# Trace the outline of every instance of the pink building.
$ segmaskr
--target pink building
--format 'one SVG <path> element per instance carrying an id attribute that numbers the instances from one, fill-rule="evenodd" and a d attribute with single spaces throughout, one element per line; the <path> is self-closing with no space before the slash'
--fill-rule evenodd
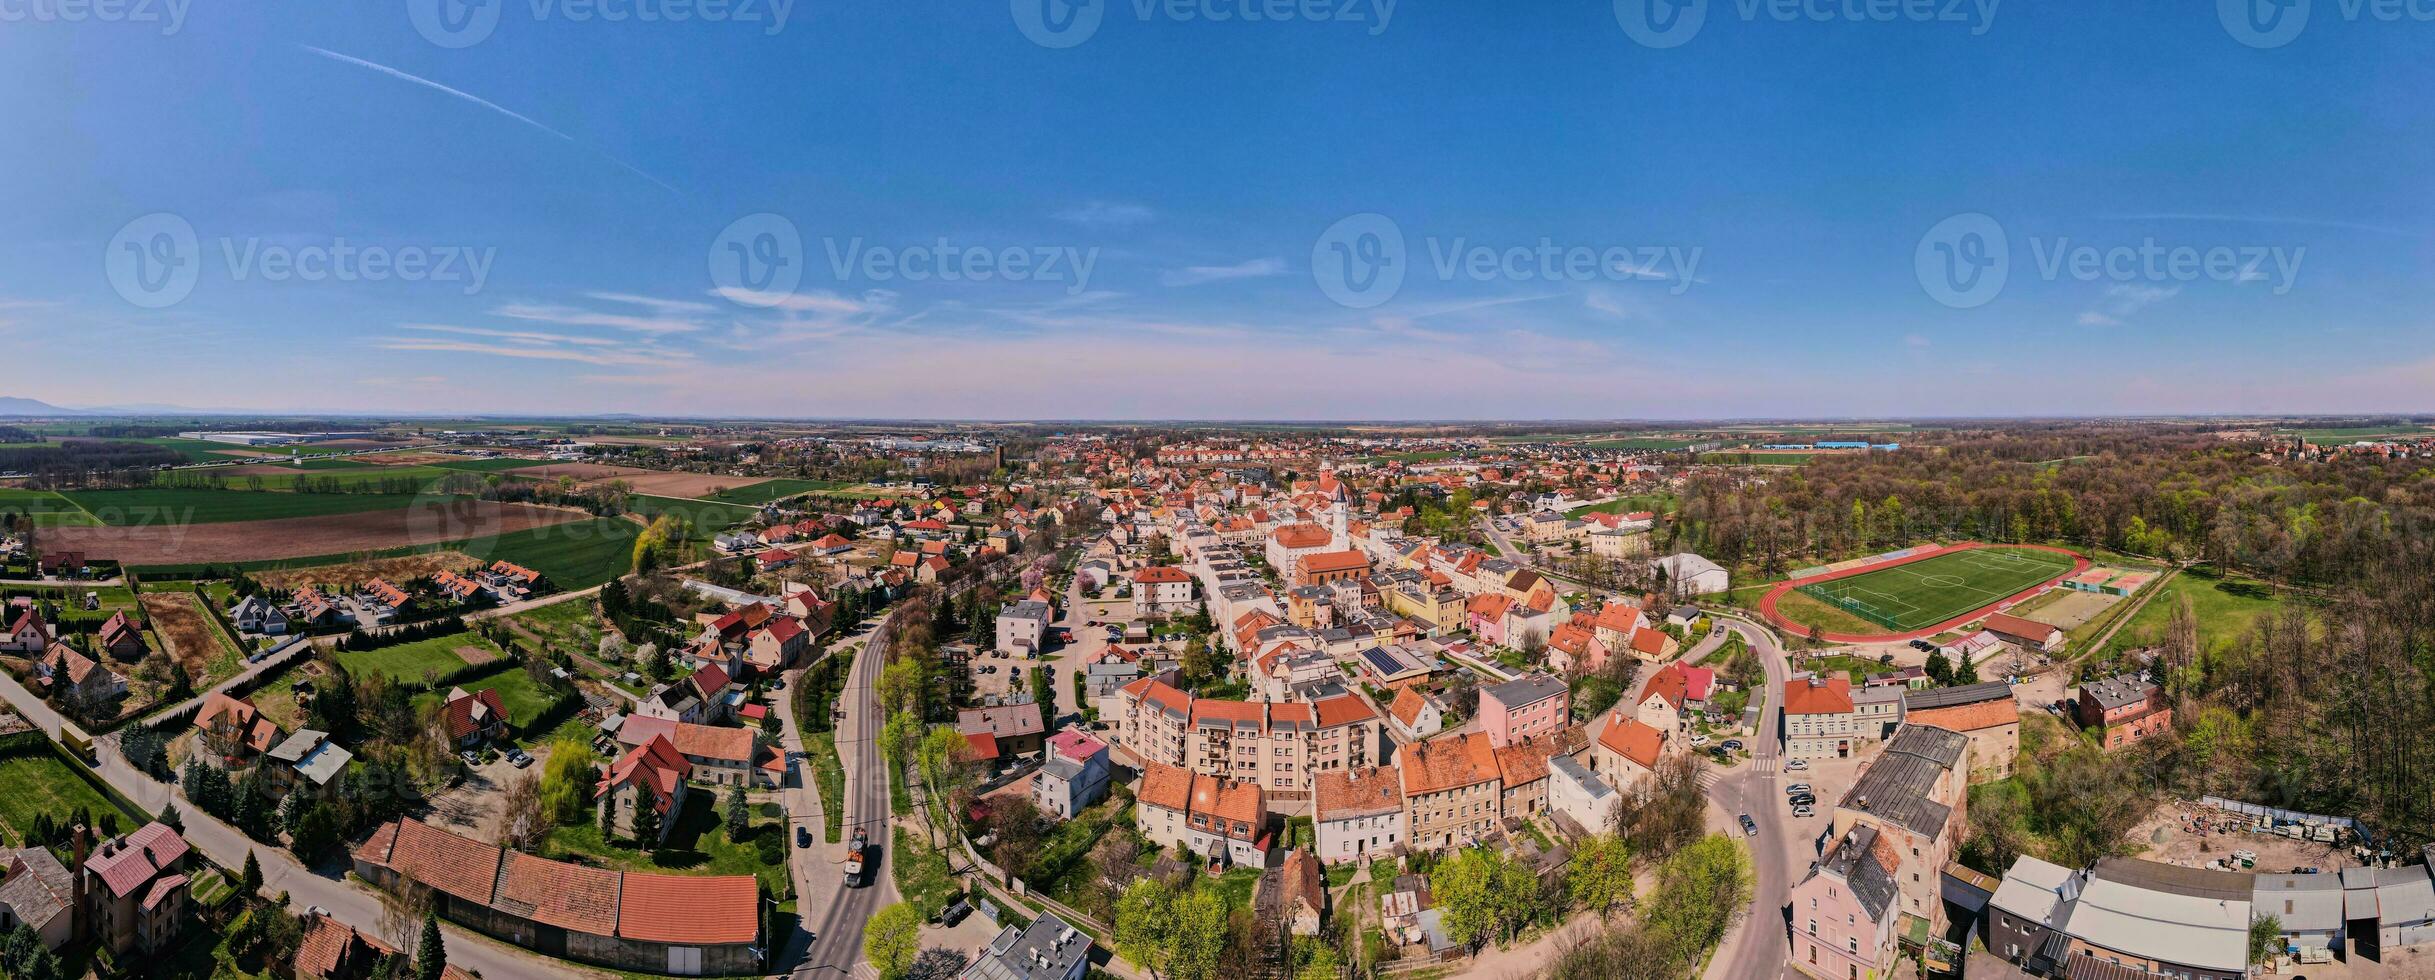
<path id="1" fill-rule="evenodd" d="M 1900 859 L 1893 842 L 1866 825 L 1851 828 L 1792 891 L 1795 968 L 1824 980 L 1876 980 L 1889 974 L 1894 952 L 1894 923 L 1900 913 L 1896 905 Z"/>
<path id="2" fill-rule="evenodd" d="M 1479 723 L 1494 747 L 1502 748 L 1527 738 L 1544 737 L 1567 726 L 1569 722 L 1569 689 L 1562 679 L 1544 675 L 1530 675 L 1480 690 Z"/>

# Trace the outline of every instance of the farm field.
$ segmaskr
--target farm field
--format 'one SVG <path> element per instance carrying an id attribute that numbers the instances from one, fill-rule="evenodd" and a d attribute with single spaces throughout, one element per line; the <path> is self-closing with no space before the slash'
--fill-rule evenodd
<path id="1" fill-rule="evenodd" d="M 64 492 L 61 496 L 113 527 L 139 527 L 260 521 L 348 514 L 404 508 L 426 498 L 413 494 L 380 494 L 366 493 L 310 494 L 201 489 L 148 489 L 140 490 L 81 490 Z"/>
<path id="2" fill-rule="evenodd" d="M 522 532 L 468 542 L 463 550 L 485 561 L 506 560 L 541 572 L 560 590 L 581 590 L 598 586 L 632 570 L 634 542 L 644 528 L 625 518 L 599 518 L 530 529 Z"/>
<path id="3" fill-rule="evenodd" d="M 703 499 L 746 505 L 757 505 L 811 491 L 840 489 L 850 485 L 845 482 L 776 478 L 711 494 Z"/>
<path id="4" fill-rule="evenodd" d="M 98 519 L 80 509 L 73 503 L 51 491 L 0 488 L 0 513 L 17 513 L 29 516 L 36 527 L 92 526 L 100 523 Z"/>
<path id="5" fill-rule="evenodd" d="M 344 561 L 352 557 L 386 557 L 432 546 L 461 542 L 473 536 L 506 537 L 563 523 L 586 521 L 581 513 L 545 507 L 458 499 L 441 504 L 272 520 L 122 527 L 59 528 L 46 535 L 45 546 L 61 550 L 79 550 L 96 557 L 120 561 L 152 576 L 195 576 L 206 565 L 222 564 L 283 563 L 288 567 Z M 354 500 L 367 495 L 261 495 Z M 115 493 L 153 493 L 149 491 L 109 491 Z"/>
<path id="6" fill-rule="evenodd" d="M 1823 453 L 1774 452 L 1741 452 L 1728 451 L 1705 453 L 1698 456 L 1697 461 L 1702 463 L 1736 465 L 1804 465 L 1812 462 Z"/>
<path id="7" fill-rule="evenodd" d="M 290 569 L 276 569 L 251 573 L 256 580 L 268 587 L 276 589 L 293 589 L 301 585 L 314 584 L 352 587 L 374 578 L 381 578 L 401 585 L 414 579 L 431 576 L 441 571 L 466 572 L 484 565 L 479 560 L 455 550 L 441 550 L 387 558 L 375 558 Z"/>
<path id="8" fill-rule="evenodd" d="M 1979 610 L 2070 571 L 2076 562 L 2070 556 L 2038 549 L 1991 547 L 1948 553 L 1838 579 L 1799 586 L 1794 590 L 1882 627 L 1900 632 L 1921 629 Z"/>
<path id="9" fill-rule="evenodd" d="M 469 631 L 449 634 L 373 650 L 339 652 L 334 656 L 351 673 L 378 673 L 399 681 L 420 682 L 428 675 L 446 674 L 461 668 L 472 662 L 459 652 L 460 648 L 472 648 L 478 656 L 499 657 L 503 654 L 486 640 Z"/>
<path id="10" fill-rule="evenodd" d="M 260 458 L 256 454 L 235 445 L 172 437 L 145 438 L 101 440 L 113 442 L 134 442 L 163 447 L 182 453 L 189 462 L 212 462 L 226 460 Z"/>
<path id="11" fill-rule="evenodd" d="M 2435 431 L 2423 425 L 2416 426 L 2404 424 L 2378 427 L 2336 427 L 2277 431 L 2285 435 L 2296 435 L 2308 442 L 2316 444 L 2331 444 L 2358 441 L 2372 441 L 2379 438 L 2420 438 L 2435 435 Z"/>
<path id="12" fill-rule="evenodd" d="M 38 815 L 47 814 L 61 823 L 79 806 L 97 815 L 114 812 L 120 814 L 120 833 L 140 826 L 141 816 L 121 809 L 77 771 L 36 744 L 29 751 L 19 750 L 0 758 L 0 784 L 9 787 L 8 793 L 0 793 L 0 820 L 9 825 L 11 842 L 21 842 Z"/>
<path id="13" fill-rule="evenodd" d="M 142 609 L 152 628 L 177 664 L 193 679 L 198 690 L 236 674 L 242 665 L 239 650 L 218 625 L 198 604 L 198 599 L 190 592 L 148 592 L 140 597 Z"/>
<path id="14" fill-rule="evenodd" d="M 1610 450 L 1643 450 L 1672 451 L 1684 449 L 1696 444 L 1698 440 L 1682 438 L 1648 437 L 1636 437 L 1595 440 L 1581 444 L 1584 448 Z"/>
<path id="15" fill-rule="evenodd" d="M 628 505 L 634 512 L 649 518 L 655 518 L 663 514 L 672 514 L 691 525 L 697 533 L 706 537 L 716 532 L 751 519 L 757 512 L 753 507 L 714 500 L 693 500 L 639 494 L 629 497 Z"/>
<path id="16" fill-rule="evenodd" d="M 251 491 L 289 491 L 304 483 L 315 488 L 336 487 L 352 488 L 372 486 L 391 493 L 418 493 L 456 471 L 430 466 L 399 466 L 349 465 L 345 460 L 331 460 L 334 465 L 302 469 L 282 464 L 254 464 L 200 471 L 164 471 L 156 477 L 159 482 L 190 481 L 199 477 L 214 480 L 229 489 Z"/>

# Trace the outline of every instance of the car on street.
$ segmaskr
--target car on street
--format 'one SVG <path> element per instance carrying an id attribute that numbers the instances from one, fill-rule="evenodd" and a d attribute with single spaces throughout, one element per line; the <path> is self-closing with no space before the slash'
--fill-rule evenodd
<path id="1" fill-rule="evenodd" d="M 797 848 L 808 848 L 812 842 L 811 835 L 806 827 L 799 825 L 795 829 L 795 839 Z"/>
<path id="2" fill-rule="evenodd" d="M 1757 825 L 1750 815 L 1745 813 L 1739 815 L 1739 822 L 1746 836 L 1755 837 L 1758 832 Z"/>

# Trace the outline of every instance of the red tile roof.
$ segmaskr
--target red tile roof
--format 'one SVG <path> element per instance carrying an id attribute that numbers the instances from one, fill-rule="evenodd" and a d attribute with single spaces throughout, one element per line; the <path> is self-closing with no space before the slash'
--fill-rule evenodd
<path id="1" fill-rule="evenodd" d="M 1606 725 L 1599 738 L 1599 744 L 1624 756 L 1644 768 L 1654 770 L 1663 750 L 1666 735 L 1655 728 L 1633 719 L 1625 718 L 1618 713 L 1609 715 Z"/>
<path id="2" fill-rule="evenodd" d="M 615 871 L 548 860 L 521 853 L 509 852 L 498 882 L 497 904 L 542 923 L 597 935 L 614 935 L 618 925 L 619 875 Z"/>
<path id="3" fill-rule="evenodd" d="M 1815 678 L 1790 681 L 1786 684 L 1783 701 L 1784 712 L 1789 715 L 1832 714 L 1846 714 L 1855 710 L 1850 694 L 1850 685 L 1847 678 L 1838 676 L 1820 680 Z"/>
<path id="4" fill-rule="evenodd" d="M 758 892 L 754 876 L 699 877 L 628 872 L 624 874 L 621 906 L 618 915 L 618 935 L 647 942 L 699 944 L 751 943 L 759 937 Z"/>

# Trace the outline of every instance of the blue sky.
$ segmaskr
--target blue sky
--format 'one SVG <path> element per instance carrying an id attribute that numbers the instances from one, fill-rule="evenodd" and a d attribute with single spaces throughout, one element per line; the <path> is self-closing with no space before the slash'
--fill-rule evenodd
<path id="1" fill-rule="evenodd" d="M 2433 410 L 2435 247 L 2435 22 L 2377 22 L 2325 0 L 2287 44 L 2250 45 L 2208 4 L 1927 5 L 1961 20 L 1865 20 L 1858 1 L 1796 10 L 1709 0 L 1697 31 L 1673 48 L 1639 44 L 1611 2 L 1279 6 L 1267 0 L 1099 0 L 1097 29 L 1070 47 L 1042 46 L 1022 30 L 1027 0 L 866 4 L 760 1 L 671 24 L 671 0 L 493 0 L 496 25 L 471 35 L 417 30 L 417 0 L 246 4 L 146 0 L 125 18 L 0 22 L 0 339 L 15 366 L 0 392 L 71 405 L 158 403 L 239 409 L 1009 418 L 1571 418 Z M 2001 290 L 1955 295 L 1990 236 L 1954 252 L 1948 217 L 1984 214 L 2007 251 Z M 969 265 L 976 253 L 1040 266 L 1014 281 L 939 281 L 831 256 Z M 729 244 L 788 261 L 795 281 L 738 278 Z M 1325 10 L 1330 20 L 1208 20 L 1247 9 Z M 1534 253 L 1470 266 L 1465 249 Z M 361 249 L 429 263 L 413 276 Z"/>

